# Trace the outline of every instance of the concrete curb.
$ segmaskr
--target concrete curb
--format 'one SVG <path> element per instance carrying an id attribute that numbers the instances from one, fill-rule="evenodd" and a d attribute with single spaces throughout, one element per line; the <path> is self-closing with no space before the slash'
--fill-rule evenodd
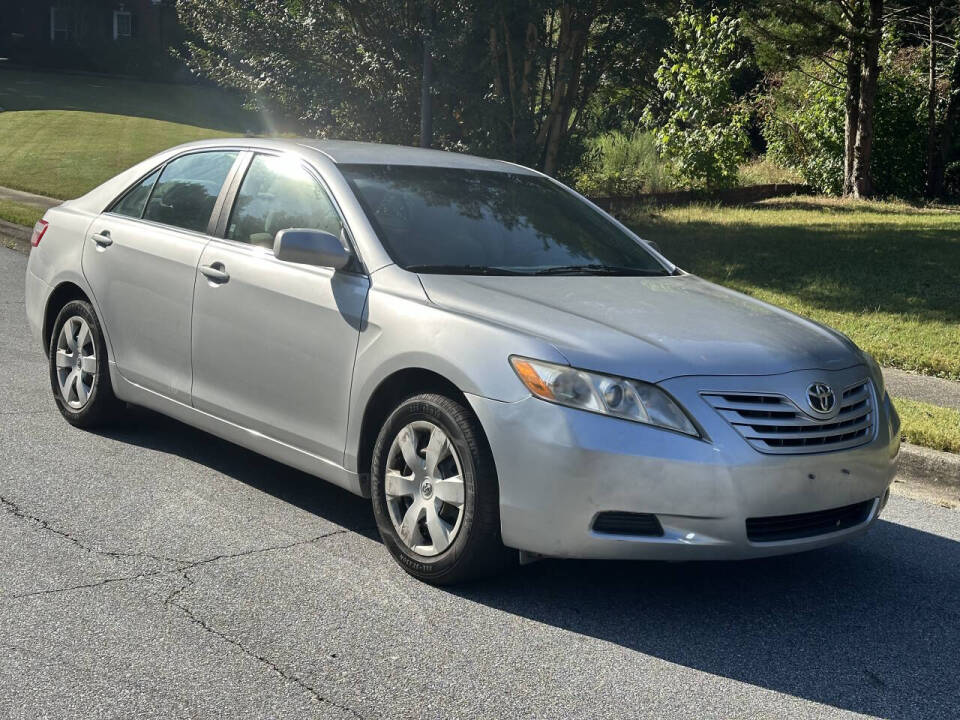
<path id="1" fill-rule="evenodd" d="M 24 240 L 29 242 L 32 234 L 32 229 L 27 227 L 8 222 L 9 221 L 0 220 L 0 234 L 8 236 L 20 240 Z"/>
<path id="2" fill-rule="evenodd" d="M 0 247 L 6 247 L 29 255 L 32 229 L 11 223 L 6 221 L 0 220 Z"/>
<path id="3" fill-rule="evenodd" d="M 898 460 L 898 473 L 904 475 L 910 479 L 923 484 L 956 491 L 960 491 L 960 455 L 926 448 L 910 444 L 904 443 L 901 448 Z"/>

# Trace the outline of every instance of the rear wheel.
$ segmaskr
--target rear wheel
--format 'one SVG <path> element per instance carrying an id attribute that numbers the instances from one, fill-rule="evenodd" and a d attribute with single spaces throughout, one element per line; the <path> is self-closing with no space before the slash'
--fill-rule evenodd
<path id="1" fill-rule="evenodd" d="M 492 457 L 477 419 L 462 403 L 445 395 L 423 394 L 406 399 L 389 416 L 380 432 L 373 452 L 371 489 L 374 511 L 381 536 L 390 553 L 407 572 L 421 580 L 435 584 L 449 584 L 464 581 L 495 572 L 509 562 L 511 555 L 503 546 L 500 538 L 498 484 Z"/>
<path id="2" fill-rule="evenodd" d="M 64 306 L 55 320 L 49 346 L 49 367 L 51 386 L 58 409 L 67 421 L 78 427 L 89 428 L 103 423 L 113 416 L 118 406 L 111 384 L 108 371 L 106 346 L 99 323 L 91 305 L 87 301 L 73 300 Z"/>

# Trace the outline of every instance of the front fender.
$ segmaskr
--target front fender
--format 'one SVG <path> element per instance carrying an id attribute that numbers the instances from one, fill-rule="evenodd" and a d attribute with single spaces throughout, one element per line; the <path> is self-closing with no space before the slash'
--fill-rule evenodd
<path id="1" fill-rule="evenodd" d="M 356 467 L 364 412 L 374 393 L 384 380 L 398 371 L 410 369 L 423 369 L 440 375 L 465 393 L 508 402 L 520 400 L 530 395 L 512 370 L 508 359 L 511 354 L 530 356 L 558 363 L 566 363 L 565 358 L 549 342 L 476 317 L 461 315 L 431 304 L 415 276 L 391 265 L 373 275 L 366 313 L 362 323 L 353 377 L 344 466 L 351 469 Z"/>

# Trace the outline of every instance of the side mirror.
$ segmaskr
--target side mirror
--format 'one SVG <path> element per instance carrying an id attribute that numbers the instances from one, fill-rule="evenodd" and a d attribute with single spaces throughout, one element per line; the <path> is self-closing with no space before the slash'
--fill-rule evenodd
<path id="1" fill-rule="evenodd" d="M 337 236 L 321 230 L 301 228 L 291 228 L 278 231 L 274 241 L 274 253 L 276 258 L 283 261 L 305 264 L 322 267 L 329 267 L 339 271 L 350 262 L 352 255 L 343 245 Z"/>

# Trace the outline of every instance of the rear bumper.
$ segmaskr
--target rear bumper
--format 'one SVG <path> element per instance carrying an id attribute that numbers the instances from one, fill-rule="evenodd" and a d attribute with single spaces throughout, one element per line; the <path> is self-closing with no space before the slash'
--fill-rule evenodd
<path id="1" fill-rule="evenodd" d="M 667 389 L 692 412 L 710 439 L 703 440 L 647 426 L 554 405 L 532 398 L 509 404 L 468 395 L 487 434 L 499 473 L 502 538 L 509 547 L 553 557 L 689 560 L 762 557 L 817 548 L 862 534 L 878 517 L 894 474 L 899 442 L 899 421 L 884 397 L 879 403 L 876 433 L 869 443 L 851 449 L 811 454 L 769 455 L 756 451 L 693 391 L 697 379 L 685 378 Z M 746 520 L 816 512 L 870 501 L 861 522 L 841 530 L 795 539 L 756 543 L 748 538 Z M 592 530 L 597 514 L 610 511 L 655 514 L 663 530 L 663 536 L 613 535 Z"/>
<path id="2" fill-rule="evenodd" d="M 49 286 L 31 271 L 28 266 L 25 282 L 25 303 L 28 322 L 33 339 L 40 348 L 45 346 L 42 336 L 43 319 L 46 303 L 50 290 Z"/>

